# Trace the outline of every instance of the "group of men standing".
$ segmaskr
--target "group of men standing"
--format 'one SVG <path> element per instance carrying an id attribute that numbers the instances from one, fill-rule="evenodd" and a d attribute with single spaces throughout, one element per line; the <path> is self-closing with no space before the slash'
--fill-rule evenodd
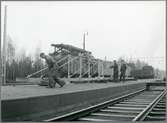
<path id="1" fill-rule="evenodd" d="M 126 70 L 127 68 L 125 63 L 124 60 L 121 60 L 120 74 L 120 81 L 123 81 L 121 80 L 125 81 L 126 74 L 125 76 L 126 73 Z M 119 68 L 117 63 L 115 59 L 114 61 L 114 65 L 109 68 L 113 68 L 113 77 L 114 81 L 118 81 L 119 79 Z"/>

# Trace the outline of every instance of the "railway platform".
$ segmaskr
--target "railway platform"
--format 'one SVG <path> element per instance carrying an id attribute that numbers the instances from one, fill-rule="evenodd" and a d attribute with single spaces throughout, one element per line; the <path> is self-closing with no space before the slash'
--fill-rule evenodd
<path id="1" fill-rule="evenodd" d="M 56 88 L 47 88 L 46 86 L 32 85 L 20 85 L 2 86 L 1 89 L 1 100 L 6 100 L 17 99 L 26 98 L 42 96 L 55 95 L 68 93 L 72 93 L 84 91 L 99 89 L 111 87 L 118 87 L 131 84 L 140 83 L 152 82 L 152 80 L 140 80 L 138 81 L 131 81 L 119 82 L 115 82 L 97 83 L 81 83 L 75 84 L 71 83 L 66 84 L 63 88 L 59 88 L 58 84 L 57 86 L 56 84 Z"/>
<path id="2" fill-rule="evenodd" d="M 47 88 L 44 86 L 34 85 L 30 85 L 8 86 L 2 86 L 1 90 L 2 110 L 2 121 L 41 121 L 48 118 L 56 115 L 57 116 L 73 111 L 81 109 L 89 106 L 94 105 L 100 102 L 114 98 L 116 98 L 125 94 L 128 94 L 146 88 L 146 84 L 147 82 L 151 82 L 151 80 L 142 80 L 138 81 L 131 81 L 121 82 L 115 83 L 117 82 L 97 83 L 93 83 L 75 84 L 71 83 L 66 85 L 62 88 L 57 87 L 55 88 Z"/>

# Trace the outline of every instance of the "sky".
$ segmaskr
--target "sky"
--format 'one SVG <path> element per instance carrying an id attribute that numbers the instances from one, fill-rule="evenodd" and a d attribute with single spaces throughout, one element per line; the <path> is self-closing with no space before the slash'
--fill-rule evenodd
<path id="1" fill-rule="evenodd" d="M 53 51 L 53 48 L 50 46 L 52 43 L 57 44 L 63 43 L 73 45 L 82 49 L 83 45 L 83 36 L 84 32 L 88 32 L 88 35 L 86 37 L 86 50 L 91 51 L 93 55 L 97 58 L 103 59 L 107 56 L 107 60 L 112 61 L 120 57 L 143 60 L 156 68 L 160 69 L 165 70 L 165 55 L 165 42 L 166 28 L 165 21 L 166 23 L 165 17 L 166 13 L 165 6 L 165 1 L 96 1 L 92 2 L 86 1 L 79 1 L 65 2 L 57 1 L 53 2 L 40 1 L 36 2 L 2 2 L 1 5 L 1 34 L 3 34 L 3 25 L 4 9 L 4 5 L 8 5 L 7 14 L 7 34 L 11 37 L 16 47 L 18 53 L 23 48 L 27 54 L 33 54 L 36 48 L 40 47 L 42 52 L 48 53 Z"/>

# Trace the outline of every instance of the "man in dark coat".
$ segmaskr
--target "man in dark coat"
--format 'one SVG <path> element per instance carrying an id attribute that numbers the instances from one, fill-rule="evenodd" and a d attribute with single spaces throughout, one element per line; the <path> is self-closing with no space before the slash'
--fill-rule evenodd
<path id="1" fill-rule="evenodd" d="M 45 53 L 41 53 L 40 56 L 41 58 L 45 59 L 46 62 L 48 66 L 48 71 L 49 85 L 50 88 L 54 88 L 56 83 L 57 83 L 61 86 L 59 87 L 63 87 L 65 84 L 65 82 L 60 80 L 57 76 L 58 74 L 58 66 L 53 58 L 54 57 L 52 57 L 48 55 L 43 54 Z"/>
<path id="2" fill-rule="evenodd" d="M 114 61 L 114 65 L 110 67 L 113 68 L 113 74 L 114 72 L 113 77 L 114 81 L 118 81 L 118 72 L 119 74 L 118 69 L 118 65 L 116 61 L 115 59 Z"/>
<path id="3" fill-rule="evenodd" d="M 123 59 L 121 62 L 123 62 L 121 64 L 120 73 L 121 71 L 120 76 L 120 81 L 123 81 L 121 80 L 125 81 L 125 76 L 126 70 L 127 68 L 125 63 Z"/>

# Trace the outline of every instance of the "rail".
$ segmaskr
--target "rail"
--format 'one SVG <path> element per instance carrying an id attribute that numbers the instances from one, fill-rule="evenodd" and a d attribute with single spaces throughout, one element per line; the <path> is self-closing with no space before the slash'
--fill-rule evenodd
<path id="1" fill-rule="evenodd" d="M 143 121 L 145 118 L 153 108 L 161 99 L 162 98 L 166 95 L 167 91 L 167 89 L 165 89 L 162 93 L 149 104 L 142 112 L 135 117 L 132 121 Z"/>

